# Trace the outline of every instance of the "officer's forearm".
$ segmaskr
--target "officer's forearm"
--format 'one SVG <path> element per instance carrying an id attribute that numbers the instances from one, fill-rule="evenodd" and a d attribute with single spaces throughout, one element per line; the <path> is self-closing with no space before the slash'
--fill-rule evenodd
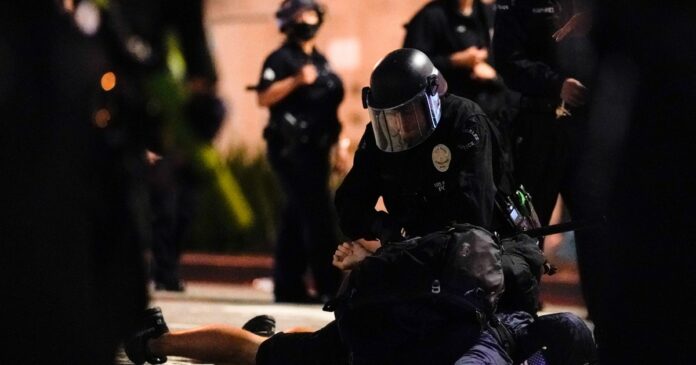
<path id="1" fill-rule="evenodd" d="M 376 214 L 376 211 L 367 211 L 363 209 L 358 209 L 354 206 L 349 207 L 339 203 L 337 207 L 339 222 L 342 233 L 352 240 L 356 240 L 362 238 L 370 240 L 376 238 L 372 231 L 372 223 Z"/>
<path id="2" fill-rule="evenodd" d="M 266 89 L 258 93 L 257 100 L 259 106 L 265 107 L 269 107 L 274 105 L 285 98 L 301 84 L 299 78 L 295 76 L 291 76 L 275 82 Z"/>

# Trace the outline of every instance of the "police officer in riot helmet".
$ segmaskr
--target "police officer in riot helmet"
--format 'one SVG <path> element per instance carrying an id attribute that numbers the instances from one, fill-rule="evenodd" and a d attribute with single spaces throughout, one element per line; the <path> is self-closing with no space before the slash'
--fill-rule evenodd
<path id="1" fill-rule="evenodd" d="M 274 288 L 275 300 L 279 302 L 308 302 L 324 300 L 333 296 L 340 283 L 340 272 L 331 266 L 331 255 L 338 240 L 332 217 L 331 202 L 328 184 L 330 148 L 337 142 L 340 128 L 337 111 L 344 94 L 341 80 L 330 68 L 326 59 L 315 47 L 315 35 L 323 23 L 324 9 L 313 0 L 284 0 L 276 14 L 279 30 L 286 35 L 285 42 L 265 59 L 257 89 L 259 105 L 270 108 L 270 119 L 264 133 L 268 148 L 268 157 L 287 198 L 281 219 L 276 245 L 274 275 Z M 310 297 L 303 279 L 306 268 L 311 269 L 318 297 Z"/>
<path id="2" fill-rule="evenodd" d="M 342 230 L 353 241 L 339 245 L 334 256 L 334 264 L 343 270 L 351 269 L 382 245 L 442 230 L 455 223 L 471 223 L 496 230 L 500 223 L 494 220 L 496 185 L 502 179 L 495 148 L 500 141 L 495 127 L 475 103 L 467 99 L 447 93 L 447 83 L 425 54 L 415 49 L 400 49 L 390 53 L 376 65 L 371 77 L 370 86 L 363 89 L 363 105 L 369 111 L 371 122 L 367 127 L 356 152 L 353 167 L 336 193 L 336 204 Z M 482 355 L 491 360 L 503 347 L 516 362 L 521 362 L 543 346 L 554 349 L 573 350 L 547 353 L 552 364 L 593 363 L 596 353 L 591 337 L 582 320 L 571 314 L 564 313 L 536 318 L 513 307 L 507 313 L 499 312 L 497 317 L 507 330 L 507 339 L 481 338 L 473 351 L 457 363 L 466 363 Z M 388 212 L 374 210 L 377 200 L 381 196 Z M 505 344 L 517 343 L 517 352 Z"/>
<path id="3" fill-rule="evenodd" d="M 372 88 L 368 87 L 363 89 L 363 106 L 368 109 L 371 119 L 377 147 L 381 150 L 387 152 L 398 152 L 407 150 L 421 143 L 430 136 L 440 121 L 440 95 L 446 91 L 447 85 L 444 79 L 428 60 L 416 52 L 407 51 L 396 53 L 393 57 L 387 58 L 376 68 L 371 77 Z"/>
<path id="4" fill-rule="evenodd" d="M 356 152 L 354 165 L 337 192 L 335 200 L 342 230 L 351 239 L 378 239 L 382 242 L 397 241 L 409 236 L 416 236 L 441 229 L 455 222 L 467 222 L 487 227 L 492 223 L 495 191 L 490 138 L 490 122 L 478 106 L 470 100 L 446 93 L 447 83 L 425 54 L 415 49 L 399 49 L 390 53 L 376 65 L 370 80 L 370 87 L 363 88 L 363 106 L 368 109 L 371 119 Z M 374 206 L 381 195 L 389 213 L 374 210 Z"/>

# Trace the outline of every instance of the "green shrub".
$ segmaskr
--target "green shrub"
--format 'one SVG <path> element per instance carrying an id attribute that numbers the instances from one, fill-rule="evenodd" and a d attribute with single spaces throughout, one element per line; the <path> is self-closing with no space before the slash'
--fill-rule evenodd
<path id="1" fill-rule="evenodd" d="M 233 252 L 266 253 L 272 252 L 272 248 L 282 201 L 282 193 L 264 154 L 249 157 L 242 151 L 237 151 L 226 161 L 228 166 L 250 208 L 253 219 L 251 224 L 246 227 L 236 224 L 233 214 L 220 196 L 214 177 L 210 176 L 199 184 L 196 210 L 192 224 L 184 244 L 184 249 L 194 251 L 229 253 Z"/>

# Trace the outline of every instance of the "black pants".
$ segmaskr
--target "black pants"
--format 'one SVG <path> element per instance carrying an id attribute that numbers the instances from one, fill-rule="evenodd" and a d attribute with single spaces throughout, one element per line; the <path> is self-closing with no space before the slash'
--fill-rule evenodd
<path id="1" fill-rule="evenodd" d="M 597 364 L 597 349 L 590 330 L 581 318 L 571 313 L 558 313 L 540 316 L 535 319 L 530 323 L 527 313 L 518 312 L 513 314 L 502 314 L 499 318 L 510 329 L 516 342 L 516 352 L 513 357 L 515 363 L 520 363 L 542 349 L 543 355 L 549 365 L 574 365 Z"/>
<path id="2" fill-rule="evenodd" d="M 269 150 L 269 158 L 286 196 L 286 204 L 283 210 L 275 250 L 275 263 L 273 275 L 275 300 L 281 302 L 301 302 L 309 299 L 304 281 L 304 274 L 308 267 L 311 271 L 318 296 L 331 297 L 337 292 L 341 276 L 340 271 L 332 266 L 332 256 L 338 243 L 333 209 L 328 185 L 329 165 L 329 155 L 327 150 L 304 151 L 287 155 L 272 146 Z"/>
<path id="3" fill-rule="evenodd" d="M 580 318 L 571 313 L 560 313 L 545 315 L 534 319 L 528 314 L 521 311 L 511 314 L 499 314 L 500 320 L 511 332 L 516 342 L 515 363 L 520 363 L 545 346 L 544 355 L 549 365 L 580 365 L 597 363 L 597 351 L 590 331 Z M 296 364 L 319 365 L 346 365 L 351 357 L 348 349 L 341 339 L 340 332 L 336 321 L 332 321 L 323 328 L 313 333 L 279 333 L 262 343 L 257 353 L 256 361 L 257 365 L 292 365 Z M 476 342 L 475 346 L 466 351 L 464 345 L 462 351 L 467 352 L 455 363 L 460 364 L 484 364 L 506 365 L 512 362 L 496 338 L 485 332 Z M 433 348 L 422 349 L 424 354 L 431 353 L 433 365 L 437 363 L 438 353 L 433 353 Z"/>
<path id="4" fill-rule="evenodd" d="M 278 333 L 262 343 L 257 353 L 256 360 L 256 365 L 349 365 L 349 352 L 341 340 L 336 321 L 332 321 L 324 327 L 316 332 L 300 333 Z"/>
<path id="5" fill-rule="evenodd" d="M 151 271 L 152 279 L 157 283 L 169 288 L 176 288 L 180 282 L 180 258 L 182 250 L 182 239 L 192 220 L 195 207 L 195 184 L 191 173 L 184 168 L 174 166 L 168 157 L 166 157 L 150 169 L 150 199 L 152 214 L 152 254 Z"/>
<path id="6" fill-rule="evenodd" d="M 522 111 L 514 124 L 513 148 L 515 161 L 515 176 L 517 183 L 522 184 L 532 197 L 534 205 L 542 225 L 547 225 L 555 205 L 558 193 L 566 188 L 566 176 L 568 167 L 569 149 L 570 140 L 567 128 L 568 118 L 557 120 L 551 111 L 543 112 Z"/>
<path id="7" fill-rule="evenodd" d="M 573 116 L 557 120 L 551 112 L 544 113 L 522 112 L 515 124 L 515 173 L 517 182 L 523 184 L 532 196 L 534 205 L 543 224 L 547 224 L 555 205 L 558 193 L 562 195 L 573 221 L 595 220 L 606 215 L 606 200 L 610 193 L 607 179 L 602 177 L 604 173 L 615 168 L 607 160 L 606 151 L 594 141 L 601 140 L 601 134 L 591 135 L 584 110 L 573 111 Z M 602 244 L 607 227 L 598 225 L 575 231 L 578 265 L 581 277 L 583 294 L 590 316 L 594 316 L 605 299 L 598 294 L 610 289 L 604 268 L 611 264 L 607 262 L 606 245 Z"/>

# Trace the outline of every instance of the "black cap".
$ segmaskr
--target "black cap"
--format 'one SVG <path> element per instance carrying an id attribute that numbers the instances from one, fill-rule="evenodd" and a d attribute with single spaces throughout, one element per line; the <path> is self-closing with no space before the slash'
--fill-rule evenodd
<path id="1" fill-rule="evenodd" d="M 323 8 L 320 4 L 313 0 L 284 0 L 275 14 L 278 22 L 279 30 L 284 31 L 288 24 L 292 23 L 294 15 L 299 11 L 308 9 L 317 11 L 321 22 L 324 12 Z"/>

